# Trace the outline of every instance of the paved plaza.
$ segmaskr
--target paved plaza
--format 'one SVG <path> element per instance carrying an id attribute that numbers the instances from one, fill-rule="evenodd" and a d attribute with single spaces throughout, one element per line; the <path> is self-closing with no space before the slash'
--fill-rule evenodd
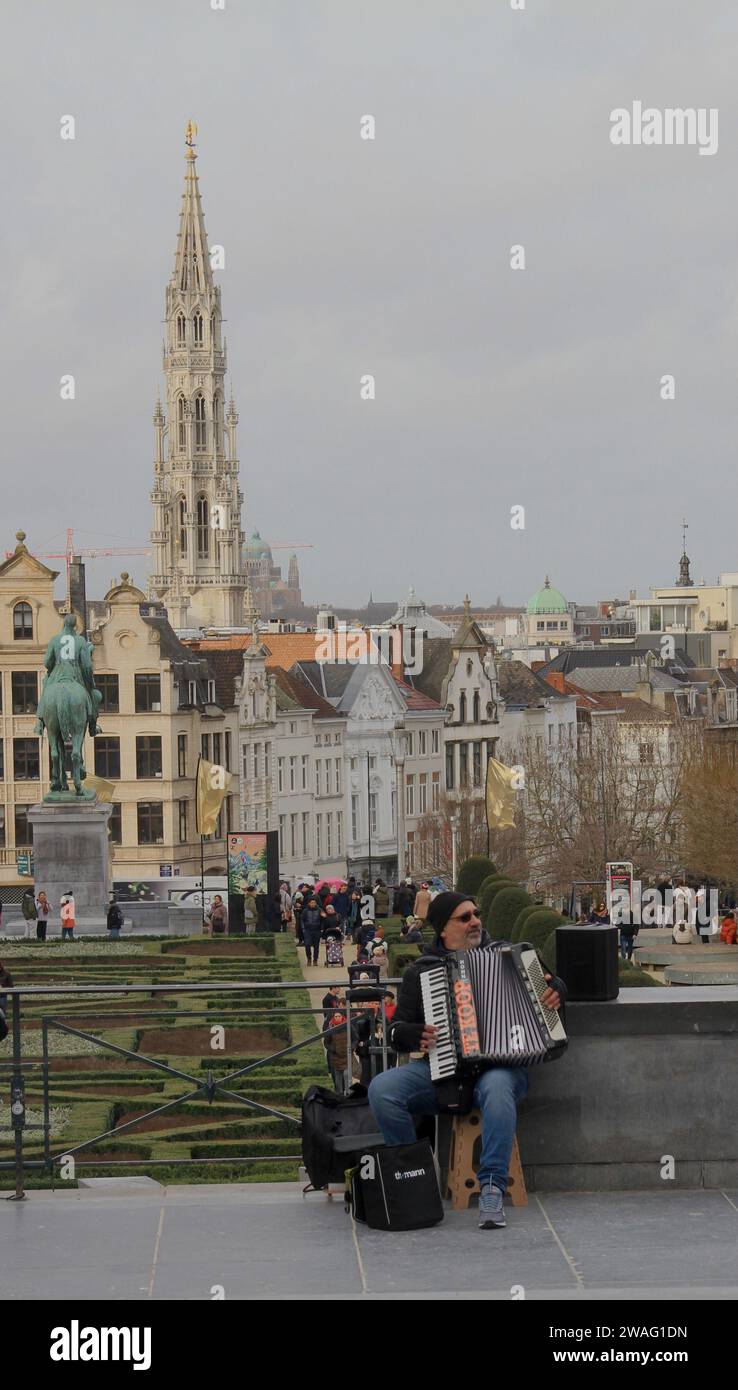
<path id="1" fill-rule="evenodd" d="M 440 1227 L 394 1235 L 352 1225 L 340 1199 L 317 1194 L 304 1197 L 298 1183 L 162 1187 L 147 1178 L 98 1180 L 81 1190 L 30 1193 L 25 1203 L 0 1201 L 0 1296 L 3 1300 L 54 1299 L 168 1300 L 239 1299 L 508 1299 L 520 1297 L 555 1300 L 735 1300 L 738 1295 L 738 1190 L 710 1190 L 591 1194 L 531 1194 L 527 1208 L 509 1209 L 507 1230 L 479 1232 L 475 1212 L 448 1212 Z"/>

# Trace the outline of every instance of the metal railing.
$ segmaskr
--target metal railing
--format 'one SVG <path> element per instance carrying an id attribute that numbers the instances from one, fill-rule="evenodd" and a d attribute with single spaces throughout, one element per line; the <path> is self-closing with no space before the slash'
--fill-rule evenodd
<path id="1" fill-rule="evenodd" d="M 211 1104 L 216 1096 L 240 1103 L 249 1112 L 266 1115 L 294 1125 L 296 1138 L 300 1132 L 299 1118 L 232 1089 L 230 1084 L 328 1037 L 355 1027 L 360 1015 L 381 1024 L 381 1044 L 368 1042 L 366 1052 L 373 1075 L 381 1055 L 383 1069 L 388 1065 L 384 988 L 399 984 L 394 978 L 374 987 L 381 994 L 373 1011 L 364 997 L 367 985 L 356 988 L 338 983 L 347 1003 L 338 1007 L 348 1014 L 347 1021 L 321 1030 L 223 1075 L 208 1069 L 203 1079 L 73 1024 L 84 1024 L 85 1014 L 43 1013 L 40 1018 L 42 1041 L 42 1060 L 23 1057 L 22 1001 L 47 997 L 94 998 L 94 1027 L 117 1027 L 128 1017 L 150 1019 L 193 1018 L 208 1028 L 215 1006 L 204 1011 L 184 1011 L 174 1007 L 157 1011 L 116 1010 L 103 1013 L 107 996 L 208 996 L 229 994 L 254 997 L 265 991 L 285 991 L 286 1001 L 277 1008 L 253 1007 L 244 1013 L 231 1012 L 219 1021 L 225 1025 L 256 1026 L 259 1022 L 286 1020 L 298 1015 L 319 1015 L 324 1023 L 327 1011 L 323 1006 L 286 1006 L 290 991 L 333 990 L 337 981 L 266 981 L 243 983 L 217 980 L 196 984 L 161 983 L 61 985 L 57 984 L 4 987 L 2 992 L 11 1002 L 12 1059 L 0 1059 L 0 1077 L 10 1070 L 10 1125 L 0 1128 L 14 1132 L 14 1158 L 0 1160 L 0 1170 L 15 1169 L 15 1200 L 24 1200 L 25 1172 L 42 1169 L 53 1175 L 57 1166 L 76 1155 L 202 1096 Z M 50 1076 L 54 1064 L 49 1052 L 49 1033 L 53 1031 L 85 1040 L 100 1049 L 191 1084 L 191 1089 L 141 1115 L 72 1146 L 52 1153 Z M 214 1163 L 242 1164 L 300 1162 L 299 1154 L 245 1155 L 208 1158 L 141 1158 L 82 1160 L 79 1167 L 126 1168 Z M 43 1120 L 39 1125 L 26 1122 L 26 1074 L 41 1068 L 43 1085 Z M 24 1153 L 23 1135 L 28 1130 L 43 1131 L 44 1159 L 28 1159 Z M 347 1048 L 345 1088 L 351 1085 L 353 1069 L 353 1046 Z M 176 1029 L 172 1029 L 172 1054 L 176 1055 Z M 85 1070 L 85 1057 L 80 1056 L 80 1070 Z M 73 1086 L 75 1073 L 65 1072 Z"/>

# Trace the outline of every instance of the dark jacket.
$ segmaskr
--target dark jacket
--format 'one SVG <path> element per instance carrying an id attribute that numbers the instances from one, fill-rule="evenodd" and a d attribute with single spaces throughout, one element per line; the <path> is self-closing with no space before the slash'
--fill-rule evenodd
<path id="1" fill-rule="evenodd" d="M 124 921 L 122 911 L 117 903 L 111 903 L 108 908 L 107 913 L 107 928 L 110 930 L 122 928 Z"/>
<path id="2" fill-rule="evenodd" d="M 449 953 L 442 943 L 435 941 L 424 946 L 420 958 L 409 965 L 404 972 L 396 1011 L 389 1033 L 389 1042 L 399 1052 L 413 1052 L 419 1050 L 422 1031 L 425 1025 L 421 991 L 420 976 L 429 969 L 434 967 Z M 549 985 L 559 993 L 563 1003 L 567 993 L 565 983 L 553 974 Z M 481 946 L 492 945 L 496 947 L 511 944 L 504 942 L 492 942 L 487 933 L 482 932 Z"/>
<path id="3" fill-rule="evenodd" d="M 411 914 L 414 902 L 414 896 L 407 886 L 403 885 L 395 891 L 393 908 L 394 912 L 402 917 L 406 917 Z"/>
<path id="4" fill-rule="evenodd" d="M 356 935 L 356 943 L 360 946 L 365 946 L 368 942 L 374 938 L 376 929 L 374 922 L 370 923 L 362 923 Z"/>
<path id="5" fill-rule="evenodd" d="M 321 917 L 321 935 L 324 940 L 333 939 L 342 939 L 342 933 L 340 920 L 334 912 L 330 914 L 323 914 Z"/>
<path id="6" fill-rule="evenodd" d="M 349 917 L 350 901 L 348 893 L 340 892 L 333 897 L 333 905 L 337 914 L 343 918 Z"/>
<path id="7" fill-rule="evenodd" d="M 300 920 L 303 931 L 320 931 L 321 925 L 321 913 L 319 908 L 304 907 L 302 912 Z"/>

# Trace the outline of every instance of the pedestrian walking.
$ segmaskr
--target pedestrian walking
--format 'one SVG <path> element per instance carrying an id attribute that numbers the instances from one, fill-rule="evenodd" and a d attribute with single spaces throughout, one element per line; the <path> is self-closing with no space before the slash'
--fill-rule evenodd
<path id="1" fill-rule="evenodd" d="M 429 891 L 427 883 L 422 883 L 420 889 L 415 897 L 413 908 L 413 916 L 422 923 L 426 920 L 431 901 L 431 895 Z"/>
<path id="2" fill-rule="evenodd" d="M 30 887 L 23 890 L 21 901 L 21 909 L 25 924 L 24 931 L 24 936 L 26 940 L 32 936 L 33 926 L 37 919 L 37 912 L 36 903 L 33 891 Z"/>
<path id="3" fill-rule="evenodd" d="M 124 923 L 123 914 L 119 905 L 113 896 L 110 902 L 107 913 L 107 928 L 110 940 L 116 940 L 120 938 L 120 931 Z"/>
<path id="4" fill-rule="evenodd" d="M 62 897 L 60 905 L 61 931 L 62 940 L 74 940 L 75 914 L 75 904 L 73 890 L 68 890 Z"/>
<path id="5" fill-rule="evenodd" d="M 258 921 L 258 907 L 256 899 L 256 891 L 254 885 L 247 885 L 243 900 L 244 926 L 246 935 L 255 935 Z"/>
<path id="6" fill-rule="evenodd" d="M 41 890 L 36 901 L 37 914 L 36 931 L 37 940 L 45 941 L 48 919 L 51 909 L 51 905 L 44 890 Z"/>
<path id="7" fill-rule="evenodd" d="M 319 946 L 321 937 L 321 911 L 317 899 L 314 895 L 309 897 L 307 904 L 303 909 L 301 915 L 301 925 L 308 966 L 312 964 L 317 967 Z"/>
<path id="8" fill-rule="evenodd" d="M 211 932 L 212 936 L 224 934 L 227 934 L 228 928 L 228 914 L 226 906 L 220 894 L 215 894 L 210 909 L 207 914 L 207 919 L 210 924 Z"/>
<path id="9" fill-rule="evenodd" d="M 277 890 L 269 900 L 267 906 L 267 928 L 271 931 L 276 933 L 283 931 L 283 909 L 281 892 Z"/>
<path id="10" fill-rule="evenodd" d="M 382 879 L 378 877 L 373 892 L 376 917 L 386 918 L 389 914 L 389 892 Z"/>

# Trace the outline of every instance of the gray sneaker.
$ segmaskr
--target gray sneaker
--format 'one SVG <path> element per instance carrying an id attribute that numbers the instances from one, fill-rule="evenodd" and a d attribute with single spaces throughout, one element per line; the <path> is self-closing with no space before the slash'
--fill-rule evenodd
<path id="1" fill-rule="evenodd" d="M 503 1201 L 503 1192 L 497 1187 L 490 1184 L 483 1187 L 480 1193 L 479 1206 L 479 1229 L 504 1228 L 506 1224 Z"/>

